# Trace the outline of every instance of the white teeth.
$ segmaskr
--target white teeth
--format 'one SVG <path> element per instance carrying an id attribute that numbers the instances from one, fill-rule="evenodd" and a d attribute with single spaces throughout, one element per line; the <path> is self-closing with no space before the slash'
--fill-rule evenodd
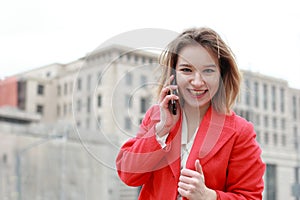
<path id="1" fill-rule="evenodd" d="M 204 94 L 205 92 L 205 90 L 200 91 L 190 90 L 190 92 L 194 95 L 198 96 Z"/>

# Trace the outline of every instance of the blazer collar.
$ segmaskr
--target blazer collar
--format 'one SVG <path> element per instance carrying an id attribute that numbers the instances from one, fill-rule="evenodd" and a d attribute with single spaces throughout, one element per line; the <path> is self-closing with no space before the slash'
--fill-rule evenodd
<path id="1" fill-rule="evenodd" d="M 234 126 L 234 121 L 232 115 L 219 114 L 211 106 L 208 110 L 203 119 L 198 130 L 197 134 L 189 155 L 186 165 L 187 168 L 194 168 L 194 163 L 197 158 L 201 158 L 201 164 L 203 165 L 211 159 L 226 143 L 235 133 Z"/>

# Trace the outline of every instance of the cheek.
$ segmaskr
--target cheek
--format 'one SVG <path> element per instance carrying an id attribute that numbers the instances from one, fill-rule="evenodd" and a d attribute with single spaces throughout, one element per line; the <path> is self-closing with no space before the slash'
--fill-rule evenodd
<path id="1" fill-rule="evenodd" d="M 207 80 L 207 85 L 212 92 L 216 92 L 218 90 L 220 82 L 220 79 L 218 78 L 214 78 L 210 80 Z"/>
<path id="2" fill-rule="evenodd" d="M 183 94 L 188 83 L 187 79 L 183 77 L 178 75 L 177 78 L 177 83 L 179 95 L 182 97 Z"/>
<path id="3" fill-rule="evenodd" d="M 187 81 L 188 80 L 181 75 L 177 75 L 176 80 L 178 87 L 180 87 L 184 85 L 186 85 Z"/>

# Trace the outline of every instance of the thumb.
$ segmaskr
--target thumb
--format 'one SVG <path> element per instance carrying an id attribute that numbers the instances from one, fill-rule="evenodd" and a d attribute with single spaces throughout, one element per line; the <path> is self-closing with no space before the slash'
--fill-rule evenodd
<path id="1" fill-rule="evenodd" d="M 202 166 L 200 165 L 200 161 L 197 159 L 195 162 L 195 167 L 196 171 L 203 175 Z"/>

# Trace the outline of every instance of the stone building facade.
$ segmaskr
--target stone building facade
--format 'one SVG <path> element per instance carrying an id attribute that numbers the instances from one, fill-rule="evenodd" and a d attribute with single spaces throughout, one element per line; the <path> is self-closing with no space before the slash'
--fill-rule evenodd
<path id="1" fill-rule="evenodd" d="M 138 188 L 127 187 L 118 179 L 115 168 L 114 161 L 121 144 L 127 139 L 134 136 L 143 117 L 148 107 L 156 101 L 152 98 L 157 82 L 157 65 L 158 54 L 152 52 L 115 45 L 102 48 L 90 53 L 84 57 L 67 64 L 54 64 L 16 75 L 18 88 L 17 93 L 17 108 L 26 113 L 37 115 L 39 120 L 24 124 L 2 120 L 0 132 L 3 144 L 0 148 L 2 158 L 0 195 L 10 199 L 99 199 L 126 200 L 137 199 Z M 299 167 L 300 93 L 299 89 L 290 88 L 287 81 L 248 71 L 243 70 L 243 85 L 240 97 L 233 110 L 238 114 L 253 122 L 257 133 L 257 139 L 263 150 L 263 159 L 267 164 L 267 171 L 264 177 L 266 188 L 264 194 L 264 200 L 283 199 L 294 200 L 299 181 Z"/>

